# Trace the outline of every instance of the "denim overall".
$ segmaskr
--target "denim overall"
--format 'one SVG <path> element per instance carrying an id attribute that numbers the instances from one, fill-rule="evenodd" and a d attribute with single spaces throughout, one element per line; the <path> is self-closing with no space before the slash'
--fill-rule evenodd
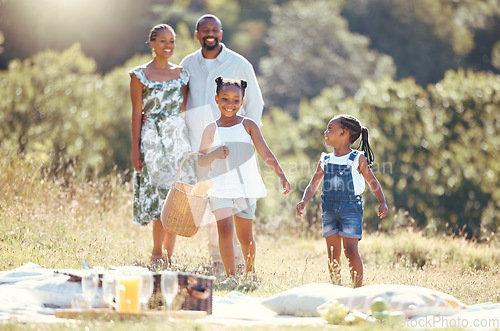
<path id="1" fill-rule="evenodd" d="M 324 173 L 322 199 L 322 213 L 323 239 L 337 233 L 342 237 L 361 239 L 362 232 L 363 204 L 362 195 L 355 195 L 352 171 L 352 165 L 359 152 L 355 150 L 350 153 L 347 164 L 336 164 L 328 163 L 329 155 L 324 158 Z"/>

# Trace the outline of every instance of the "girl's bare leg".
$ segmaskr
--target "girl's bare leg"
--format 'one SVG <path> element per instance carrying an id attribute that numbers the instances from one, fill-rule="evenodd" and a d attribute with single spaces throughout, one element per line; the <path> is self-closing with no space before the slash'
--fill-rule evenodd
<path id="1" fill-rule="evenodd" d="M 359 239 L 351 238 L 343 238 L 344 253 L 349 262 L 350 271 L 352 280 L 354 285 L 354 287 L 358 287 L 362 286 L 363 280 L 363 265 L 358 250 L 358 245 Z"/>
<path id="2" fill-rule="evenodd" d="M 223 208 L 213 211 L 214 215 L 217 220 L 217 224 L 219 248 L 222 261 L 224 265 L 227 276 L 235 276 L 235 263 L 233 241 L 234 226 L 234 222 L 232 214 L 232 208 Z M 228 211 L 232 215 L 228 217 Z"/>
<path id="3" fill-rule="evenodd" d="M 234 215 L 236 232 L 240 243 L 245 261 L 247 273 L 253 273 L 255 269 L 255 264 L 256 244 L 253 235 L 252 224 L 253 226 L 253 219 L 245 219 Z"/>
<path id="4" fill-rule="evenodd" d="M 333 284 L 337 285 L 341 285 L 340 268 L 340 259 L 342 244 L 342 238 L 337 233 L 325 238 L 327 246 L 328 258 L 328 268 L 330 275 L 331 280 Z"/>

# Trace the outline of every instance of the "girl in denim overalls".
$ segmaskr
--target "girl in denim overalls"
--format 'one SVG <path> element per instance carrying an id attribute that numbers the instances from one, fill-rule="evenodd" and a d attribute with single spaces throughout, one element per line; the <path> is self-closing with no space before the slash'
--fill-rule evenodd
<path id="1" fill-rule="evenodd" d="M 364 189 L 365 180 L 379 201 L 378 214 L 380 218 L 387 216 L 388 210 L 384 195 L 379 183 L 371 169 L 374 157 L 368 142 L 368 131 L 355 117 L 348 115 L 340 115 L 331 119 L 324 134 L 325 138 L 325 144 L 334 148 L 334 152 L 330 154 L 323 153 L 317 167 L 316 171 L 306 189 L 301 200 L 296 207 L 298 217 L 302 216 L 306 204 L 313 197 L 323 180 L 322 207 L 322 220 L 323 236 L 326 240 L 327 245 L 330 276 L 334 284 L 338 284 L 340 279 L 340 271 L 339 264 L 342 244 L 350 266 L 351 276 L 355 287 L 362 286 L 363 266 L 358 250 L 358 242 L 361 238 L 362 232 L 363 202 L 361 194 Z M 361 135 L 361 151 L 353 150 L 351 146 Z"/>

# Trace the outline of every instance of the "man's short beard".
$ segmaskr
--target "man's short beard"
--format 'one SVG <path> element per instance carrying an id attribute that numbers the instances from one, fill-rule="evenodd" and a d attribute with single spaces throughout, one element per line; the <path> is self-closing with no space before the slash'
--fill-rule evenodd
<path id="1" fill-rule="evenodd" d="M 209 51 L 211 51 L 217 49 L 219 47 L 219 43 L 217 39 L 216 42 L 213 46 L 211 46 L 207 45 L 204 40 L 203 44 L 203 48 Z"/>

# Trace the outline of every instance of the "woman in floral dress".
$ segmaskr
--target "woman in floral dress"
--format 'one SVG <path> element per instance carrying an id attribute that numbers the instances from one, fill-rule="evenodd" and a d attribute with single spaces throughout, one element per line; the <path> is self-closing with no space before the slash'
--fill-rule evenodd
<path id="1" fill-rule="evenodd" d="M 166 232 L 163 228 L 161 221 L 161 211 L 169 189 L 175 177 L 181 160 L 191 149 L 186 125 L 182 115 L 181 105 L 187 93 L 187 85 L 189 78 L 188 70 L 168 62 L 175 48 L 175 32 L 171 26 L 164 24 L 160 24 L 152 28 L 149 35 L 149 42 L 153 55 L 153 60 L 130 71 L 131 80 L 130 87 L 132 106 L 132 144 L 131 161 L 135 170 L 133 212 L 133 223 L 140 225 L 146 225 L 153 222 L 153 247 L 151 259 L 153 263 L 166 262 L 162 251 L 167 250 L 167 258 L 170 263 L 175 241 L 175 235 Z M 188 160 L 182 167 L 179 180 L 188 183 L 194 183 L 196 177 L 193 163 Z"/>

